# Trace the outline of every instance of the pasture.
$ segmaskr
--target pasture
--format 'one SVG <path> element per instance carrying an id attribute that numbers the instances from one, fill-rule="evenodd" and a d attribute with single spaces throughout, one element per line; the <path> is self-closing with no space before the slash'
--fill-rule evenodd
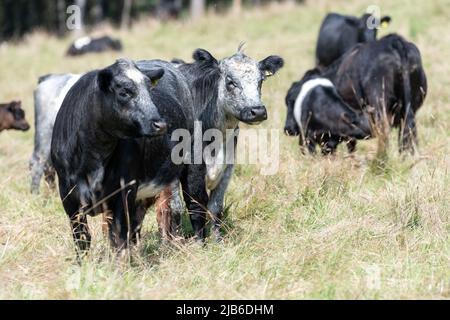
<path id="1" fill-rule="evenodd" d="M 0 103 L 21 98 L 29 122 L 33 123 L 33 92 L 39 76 L 48 73 L 81 72 L 109 65 L 117 58 L 145 59 L 178 57 L 190 61 L 194 48 L 206 48 L 219 59 L 233 54 L 241 41 L 246 41 L 245 52 L 258 60 L 275 53 L 285 58 L 285 67 L 263 86 L 263 99 L 268 109 L 268 119 L 259 127 L 279 130 L 280 151 L 279 170 L 274 176 L 261 176 L 258 165 L 238 165 L 225 199 L 224 242 L 216 245 L 211 239 L 204 248 L 192 243 L 167 245 L 161 242 L 153 208 L 147 212 L 141 245 L 134 252 L 131 264 L 119 264 L 109 249 L 107 238 L 102 234 L 100 217 L 90 218 L 94 242 L 89 257 L 81 267 L 74 263 L 74 248 L 68 221 L 57 193 L 42 185 L 40 195 L 29 194 L 30 178 L 28 164 L 33 146 L 33 128 L 27 132 L 7 131 L 0 133 L 0 299 L 258 299 L 446 299 L 450 298 L 450 172 L 450 0 L 418 1 L 308 1 L 302 6 L 281 5 L 243 12 L 242 16 L 209 16 L 197 23 L 179 22 L 163 24 L 153 21 L 140 21 L 129 31 L 120 31 L 104 25 L 97 33 L 108 33 L 122 39 L 125 51 L 67 58 L 64 54 L 72 39 L 58 39 L 37 31 L 18 44 L 0 45 Z M 290 85 L 314 65 L 314 50 L 320 23 L 327 12 L 332 11 L 360 16 L 370 4 L 376 4 L 393 19 L 389 27 L 380 31 L 379 37 L 395 31 L 419 46 L 428 80 L 429 93 L 417 115 L 419 147 L 415 156 L 400 156 L 397 151 L 397 133 L 392 131 L 387 159 L 382 167 L 375 159 L 377 144 L 375 139 L 359 143 L 357 152 L 350 156 L 342 145 L 335 156 L 325 157 L 300 154 L 297 138 L 287 137 L 282 132 L 286 111 L 284 97 Z M 191 233 L 189 223 L 185 223 L 185 233 Z"/>

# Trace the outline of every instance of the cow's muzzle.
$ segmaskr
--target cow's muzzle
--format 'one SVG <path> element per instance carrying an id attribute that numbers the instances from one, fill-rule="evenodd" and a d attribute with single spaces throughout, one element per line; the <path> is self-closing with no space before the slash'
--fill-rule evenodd
<path id="1" fill-rule="evenodd" d="M 162 135 L 167 132 L 167 124 L 165 121 L 158 119 L 159 120 L 154 120 L 150 121 L 149 125 L 145 127 L 142 133 L 142 136 L 149 137 L 158 136 Z"/>
<path id="2" fill-rule="evenodd" d="M 244 122 L 249 124 L 253 124 L 258 123 L 267 119 L 267 112 L 265 106 L 257 106 L 253 107 L 248 107 L 241 110 L 240 115 L 240 120 Z"/>

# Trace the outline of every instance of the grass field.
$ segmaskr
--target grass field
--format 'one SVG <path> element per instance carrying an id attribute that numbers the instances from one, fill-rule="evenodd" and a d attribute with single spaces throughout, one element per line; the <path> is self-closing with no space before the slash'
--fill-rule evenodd
<path id="1" fill-rule="evenodd" d="M 259 11 L 244 12 L 242 16 L 211 16 L 196 24 L 185 22 L 165 24 L 149 21 L 139 22 L 127 33 L 104 27 L 106 31 L 123 38 L 125 51 L 119 54 L 108 53 L 72 59 L 63 56 L 71 39 L 58 39 L 37 31 L 19 44 L 0 45 L 0 98 L 2 102 L 22 98 L 29 121 L 33 122 L 33 93 L 39 75 L 54 72 L 81 72 L 111 64 L 119 55 L 135 59 L 177 57 L 189 60 L 194 48 L 208 48 L 218 59 L 234 53 L 239 43 L 245 40 L 247 54 L 260 60 L 270 54 L 280 54 L 285 60 L 285 66 L 278 75 L 268 80 L 263 89 L 263 99 L 268 107 L 269 119 L 260 127 L 278 129 L 280 133 L 280 165 L 278 173 L 272 176 L 259 176 L 259 167 L 254 165 L 238 165 L 226 198 L 225 239 L 223 245 L 210 242 L 203 248 L 193 245 L 170 246 L 162 244 L 158 235 L 154 210 L 149 211 L 145 223 L 142 243 L 131 265 L 119 265 L 112 255 L 102 234 L 99 217 L 90 219 L 93 231 L 93 246 L 88 260 L 80 267 L 74 263 L 74 250 L 68 221 L 56 192 L 43 187 L 40 195 L 30 195 L 28 163 L 33 147 L 33 129 L 25 133 L 8 131 L 0 133 L 0 299 L 92 299 L 167 299 L 172 298 L 337 299 L 395 299 L 450 298 L 450 63 L 450 0 L 412 1 L 311 1 L 299 7 L 276 6 Z M 377 145 L 375 140 L 361 142 L 357 152 L 350 157 L 342 147 L 335 157 L 306 156 L 300 155 L 297 139 L 282 135 L 285 114 L 284 97 L 291 83 L 313 66 L 315 43 L 320 22 L 328 10 L 360 15 L 370 3 L 379 5 L 383 14 L 390 14 L 394 21 L 380 35 L 397 32 L 415 42 L 421 51 L 429 83 L 429 94 L 418 115 L 419 149 L 415 156 L 398 156 L 396 132 L 392 132 L 388 161 L 382 169 L 372 165 Z"/>

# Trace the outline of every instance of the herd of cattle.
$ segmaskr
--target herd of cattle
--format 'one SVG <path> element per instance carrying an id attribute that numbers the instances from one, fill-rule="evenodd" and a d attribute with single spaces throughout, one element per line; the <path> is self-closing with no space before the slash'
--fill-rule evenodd
<path id="1" fill-rule="evenodd" d="M 232 56 L 219 60 L 206 50 L 198 49 L 193 54 L 193 62 L 152 60 L 135 61 L 120 59 L 106 68 L 81 74 L 54 74 L 41 77 L 34 93 L 35 109 L 35 143 L 31 162 L 31 191 L 37 194 L 42 176 L 52 187 L 57 173 L 61 200 L 70 221 L 78 256 L 86 252 L 91 244 L 86 215 L 102 214 L 112 245 L 120 250 L 138 241 L 143 220 L 149 206 L 156 204 L 158 226 L 164 238 L 179 237 L 181 214 L 184 210 L 183 199 L 187 209 L 196 239 L 205 240 L 207 215 L 211 218 L 213 235 L 219 240 L 225 193 L 233 173 L 233 165 L 216 161 L 199 164 L 193 160 L 195 153 L 184 155 L 189 161 L 174 164 L 171 157 L 175 142 L 169 139 L 174 131 L 181 128 L 193 133 L 195 121 L 201 121 L 203 129 L 235 130 L 235 136 L 223 135 L 220 154 L 228 144 L 236 148 L 239 123 L 256 124 L 267 119 L 266 109 L 261 99 L 261 88 L 264 81 L 284 66 L 283 58 L 272 55 L 258 62 L 244 54 L 241 48 Z M 378 135 L 376 128 L 387 124 L 399 128 L 399 151 L 413 151 L 416 141 L 415 113 L 423 102 L 428 88 L 419 49 L 395 33 L 376 40 L 376 30 L 367 23 L 375 17 L 366 14 L 359 18 L 332 13 L 322 23 L 316 50 L 316 67 L 306 72 L 301 80 L 293 83 L 286 96 L 287 113 L 285 134 L 299 136 L 301 145 L 314 154 L 317 144 L 325 154 L 334 152 L 340 142 L 346 142 L 349 152 L 354 151 L 357 139 L 365 139 Z M 0 105 L 0 129 L 29 129 L 19 101 Z M 103 45 L 86 39 L 73 45 L 69 51 L 79 50 L 87 52 L 83 45 L 90 45 L 95 52 Z M 389 22 L 391 17 L 384 17 L 376 22 Z"/>

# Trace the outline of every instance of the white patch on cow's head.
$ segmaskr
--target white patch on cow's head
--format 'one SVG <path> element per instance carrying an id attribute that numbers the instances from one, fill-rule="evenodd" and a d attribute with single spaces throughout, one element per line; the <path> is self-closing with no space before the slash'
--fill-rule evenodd
<path id="1" fill-rule="evenodd" d="M 125 71 L 125 75 L 131 80 L 136 83 L 142 83 L 144 80 L 144 76 L 140 71 L 135 68 L 127 68 Z"/>
<path id="2" fill-rule="evenodd" d="M 261 84 L 263 76 L 258 66 L 258 63 L 249 57 L 241 53 L 238 53 L 230 57 L 223 59 L 219 65 L 222 77 L 219 87 L 219 93 L 218 100 L 228 109 L 227 111 L 232 114 L 239 114 L 241 108 L 243 108 L 261 105 Z M 233 89 L 229 89 L 231 85 Z"/>
<path id="3" fill-rule="evenodd" d="M 87 45 L 91 42 L 91 38 L 87 36 L 80 38 L 75 41 L 74 43 L 74 47 L 78 50 Z"/>

